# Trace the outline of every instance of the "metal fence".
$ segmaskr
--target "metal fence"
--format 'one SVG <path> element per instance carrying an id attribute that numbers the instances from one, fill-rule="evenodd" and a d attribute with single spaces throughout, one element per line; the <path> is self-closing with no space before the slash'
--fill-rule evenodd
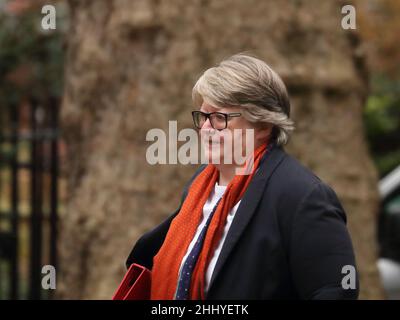
<path id="1" fill-rule="evenodd" d="M 59 138 L 58 119 L 58 102 L 55 98 L 44 104 L 32 99 L 24 104 L 9 106 L 0 106 L 0 299 L 37 299 L 52 298 L 50 293 L 42 289 L 42 266 L 49 264 L 57 268 L 57 223 L 58 201 L 58 142 Z"/>

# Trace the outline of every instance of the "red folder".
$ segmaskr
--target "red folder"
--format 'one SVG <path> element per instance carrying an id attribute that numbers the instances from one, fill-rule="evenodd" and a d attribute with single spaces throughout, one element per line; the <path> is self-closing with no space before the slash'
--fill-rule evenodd
<path id="1" fill-rule="evenodd" d="M 150 300 L 151 282 L 151 271 L 143 266 L 136 264 L 132 264 L 129 268 L 114 295 L 112 300 Z"/>

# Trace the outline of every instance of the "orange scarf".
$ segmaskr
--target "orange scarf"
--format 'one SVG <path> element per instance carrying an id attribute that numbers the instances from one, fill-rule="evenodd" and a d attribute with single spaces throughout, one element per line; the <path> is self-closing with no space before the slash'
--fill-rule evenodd
<path id="1" fill-rule="evenodd" d="M 203 215 L 203 207 L 209 196 L 214 189 L 216 183 L 219 175 L 217 168 L 210 163 L 195 179 L 192 183 L 187 196 L 178 214 L 172 221 L 164 242 L 156 256 L 154 256 L 153 261 L 151 291 L 151 300 L 172 300 L 176 290 L 181 262 L 194 236 Z M 258 166 L 259 162 L 266 150 L 267 144 L 263 144 L 254 151 L 254 165 L 249 175 L 236 175 L 229 184 L 215 212 L 206 234 L 202 248 L 194 270 L 192 276 L 191 281 L 189 298 L 197 300 L 201 299 L 204 300 L 205 279 L 206 269 L 222 235 L 226 220 L 228 214 L 242 197 L 250 182 Z M 247 159 L 246 165 L 250 164 Z"/>

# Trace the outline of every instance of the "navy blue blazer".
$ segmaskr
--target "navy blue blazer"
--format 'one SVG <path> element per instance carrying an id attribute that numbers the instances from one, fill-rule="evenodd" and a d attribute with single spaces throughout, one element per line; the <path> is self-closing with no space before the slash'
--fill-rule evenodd
<path id="1" fill-rule="evenodd" d="M 289 155 L 280 147 L 275 147 L 261 159 L 259 170 L 255 174 L 244 195 L 233 220 L 220 254 L 211 279 L 206 299 L 357 299 L 359 291 L 359 283 L 357 273 L 354 281 L 357 285 L 343 286 L 341 282 L 352 283 L 347 277 L 349 268 L 356 270 L 355 259 L 351 239 L 347 230 L 345 212 L 334 191 L 314 174 Z M 206 166 L 202 164 L 185 187 L 179 208 L 163 222 L 152 230 L 144 234 L 135 244 L 126 262 L 127 268 L 134 262 L 152 269 L 153 259 L 163 242 L 172 220 L 178 213 L 188 191 L 190 184 L 198 173 Z"/>

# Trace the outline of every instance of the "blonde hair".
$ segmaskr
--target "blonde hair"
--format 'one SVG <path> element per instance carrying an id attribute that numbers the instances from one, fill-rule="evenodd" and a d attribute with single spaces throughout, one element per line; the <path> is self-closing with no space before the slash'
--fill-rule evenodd
<path id="1" fill-rule="evenodd" d="M 264 61 L 246 54 L 236 54 L 224 60 L 216 66 L 205 71 L 195 84 L 192 91 L 192 96 L 193 102 L 196 107 L 200 107 L 203 101 L 219 108 L 223 107 L 228 108 L 234 106 L 240 107 L 243 111 L 243 116 L 249 121 L 255 123 L 268 123 L 273 125 L 273 137 L 278 145 L 282 145 L 287 143 L 290 134 L 294 127 L 293 121 L 289 118 L 290 114 L 290 105 L 288 93 L 285 85 L 279 75 L 268 66 Z"/>

